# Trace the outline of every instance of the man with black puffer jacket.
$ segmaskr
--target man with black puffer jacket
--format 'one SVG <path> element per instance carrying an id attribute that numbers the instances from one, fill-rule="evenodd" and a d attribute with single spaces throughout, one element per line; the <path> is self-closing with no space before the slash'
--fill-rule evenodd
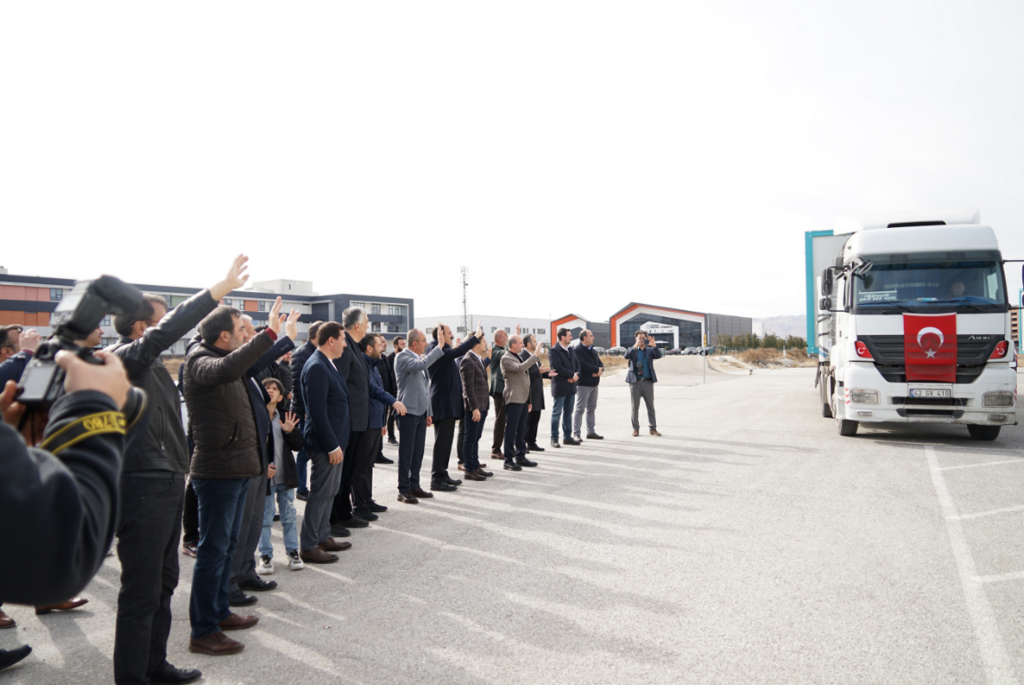
<path id="1" fill-rule="evenodd" d="M 188 449 L 181 419 L 179 394 L 160 356 L 215 308 L 218 300 L 246 283 L 247 256 L 238 255 L 224 280 L 184 301 L 170 312 L 163 296 L 147 294 L 139 310 L 130 315 L 115 317 L 114 326 L 120 336 L 119 342 L 107 350 L 122 360 L 131 382 L 145 391 L 147 402 L 140 425 L 146 429 L 129 433 L 120 478 L 121 505 L 117 550 L 121 565 L 121 587 L 118 600 L 113 661 L 115 684 L 138 685 L 152 681 L 184 683 L 201 677 L 199 669 L 177 669 L 166 661 L 166 646 L 171 624 L 171 598 L 179 580 L 178 542 L 181 532 L 185 474 L 188 468 Z"/>
<path id="2" fill-rule="evenodd" d="M 221 629 L 243 629 L 255 625 L 258 619 L 252 616 L 238 616 L 229 611 L 228 588 L 233 553 L 237 545 L 242 513 L 251 479 L 264 472 L 253 409 L 248 393 L 246 372 L 272 347 L 277 337 L 273 329 L 260 333 L 244 344 L 244 324 L 240 311 L 231 307 L 219 306 L 199 324 L 203 342 L 192 350 L 185 359 L 184 396 L 190 417 L 195 448 L 190 475 L 199 502 L 200 538 L 193 574 L 190 607 L 191 635 L 189 651 L 216 656 L 239 653 L 245 646 L 225 636 Z"/>
<path id="3" fill-rule="evenodd" d="M 323 322 L 318 320 L 310 325 L 305 343 L 298 349 L 293 352 L 290 367 L 292 382 L 292 391 L 291 410 L 299 420 L 297 430 L 302 434 L 306 417 L 306 412 L 302 396 L 301 373 L 305 364 L 317 348 L 315 343 L 319 329 Z M 296 498 L 305 501 L 308 497 L 307 479 L 309 458 L 304 448 L 298 452 L 296 459 L 297 483 Z"/>

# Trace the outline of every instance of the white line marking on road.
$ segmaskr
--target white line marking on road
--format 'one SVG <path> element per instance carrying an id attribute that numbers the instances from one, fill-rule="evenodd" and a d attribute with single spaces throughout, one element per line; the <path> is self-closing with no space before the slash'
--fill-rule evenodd
<path id="1" fill-rule="evenodd" d="M 976 582 L 985 583 L 1007 581 L 1024 579 L 1024 571 L 1012 573 L 991 575 L 985 576 L 980 576 L 975 578 Z"/>
<path id="2" fill-rule="evenodd" d="M 1012 506 L 999 509 L 960 515 L 954 518 L 961 520 L 965 520 L 996 515 L 1004 513 L 1008 513 L 1024 511 L 1024 505 Z"/>
<path id="3" fill-rule="evenodd" d="M 958 465 L 945 467 L 939 467 L 939 471 L 954 470 L 978 467 L 991 466 L 1007 464 L 1024 464 L 1024 459 L 1014 459 L 1012 460 L 1006 460 L 973 464 Z M 931 449 L 930 447 L 925 449 Z"/>
<path id="4" fill-rule="evenodd" d="M 957 518 L 957 512 L 939 467 L 935 449 L 926 445 L 925 450 L 935 490 L 946 521 L 950 543 L 960 576 L 968 611 L 974 627 L 977 641 L 988 683 L 998 685 L 1017 683 L 993 611 L 982 586 L 977 580 L 976 568 L 963 527 Z"/>

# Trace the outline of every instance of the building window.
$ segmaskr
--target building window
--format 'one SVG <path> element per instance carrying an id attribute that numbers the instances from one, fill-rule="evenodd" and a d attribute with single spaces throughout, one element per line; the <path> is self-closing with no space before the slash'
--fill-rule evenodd
<path id="1" fill-rule="evenodd" d="M 354 308 L 360 308 L 365 310 L 366 308 L 366 303 L 362 302 L 350 301 L 350 306 Z"/>
<path id="2" fill-rule="evenodd" d="M 292 288 L 292 284 L 289 283 L 288 285 L 288 289 L 291 290 Z"/>
<path id="3" fill-rule="evenodd" d="M 511 333 L 510 327 L 505 327 L 504 329 L 506 333 Z"/>
<path id="4" fill-rule="evenodd" d="M 63 289 L 59 288 L 50 288 L 50 301 L 58 301 L 62 300 L 63 293 Z"/>
<path id="5" fill-rule="evenodd" d="M 372 322 L 371 325 L 371 329 L 370 327 L 371 332 L 381 332 L 381 327 L 380 322 Z"/>
<path id="6" fill-rule="evenodd" d="M 387 305 L 387 314 L 391 316 L 404 316 L 404 306 L 400 305 Z"/>
<path id="7" fill-rule="evenodd" d="M 109 326 L 112 325 L 111 317 L 112 316 L 108 315 L 101 320 L 101 325 L 105 326 Z"/>
<path id="8" fill-rule="evenodd" d="M 117 338 L 107 337 L 103 337 L 101 341 L 101 346 L 106 347 L 112 346 L 117 342 Z"/>
<path id="9" fill-rule="evenodd" d="M 263 312 L 267 311 L 266 308 L 266 301 L 261 300 L 259 301 L 258 302 L 258 311 Z"/>
<path id="10" fill-rule="evenodd" d="M 371 303 L 369 307 L 369 313 L 372 314 L 379 315 L 381 312 L 381 305 L 378 303 Z"/>
<path id="11" fill-rule="evenodd" d="M 497 329 L 496 327 L 492 327 L 491 332 L 494 333 Z"/>
<path id="12" fill-rule="evenodd" d="M 400 329 L 399 325 L 395 323 L 389 323 L 386 325 L 388 333 L 399 333 Z"/>

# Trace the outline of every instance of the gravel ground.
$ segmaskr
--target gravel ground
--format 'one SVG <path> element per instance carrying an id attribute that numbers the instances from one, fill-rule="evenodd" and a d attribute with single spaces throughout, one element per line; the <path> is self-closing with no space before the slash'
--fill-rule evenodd
<path id="1" fill-rule="evenodd" d="M 259 595 L 257 628 L 233 635 L 247 645 L 242 655 L 217 658 L 188 654 L 188 605 L 192 560 L 183 556 L 168 657 L 176 666 L 202 668 L 205 683 L 522 683 L 979 683 L 1024 680 L 1024 442 L 1017 427 L 990 444 L 970 441 L 965 429 L 948 427 L 865 429 L 855 438 L 839 438 L 833 422 L 820 418 L 812 370 L 793 369 L 734 376 L 710 372 L 704 385 L 691 358 L 658 365 L 657 407 L 662 437 L 630 437 L 628 392 L 622 376 L 605 379 L 598 410 L 598 429 L 607 439 L 534 455 L 540 467 L 511 474 L 486 457 L 496 476 L 411 507 L 395 502 L 395 466 L 377 466 L 375 497 L 392 508 L 367 529 L 352 533 L 353 546 L 337 564 L 292 572 L 278 564 L 279 590 Z M 29 607 L 7 606 L 20 627 L 0 633 L 0 649 L 28 642 L 36 651 L 20 665 L 0 673 L 0 684 L 112 683 L 111 659 L 119 566 L 111 556 L 84 594 L 91 602 L 78 611 L 36 618 Z M 276 561 L 283 557 L 282 536 L 275 525 Z"/>

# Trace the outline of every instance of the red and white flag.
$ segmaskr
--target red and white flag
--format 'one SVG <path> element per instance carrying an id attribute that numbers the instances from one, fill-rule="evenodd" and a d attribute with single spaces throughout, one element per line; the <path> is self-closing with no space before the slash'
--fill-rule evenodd
<path id="1" fill-rule="evenodd" d="M 957 335 L 956 314 L 930 315 L 922 315 L 905 313 L 903 317 L 904 327 L 904 346 L 907 381 L 952 383 L 956 382 L 957 352 Z"/>

